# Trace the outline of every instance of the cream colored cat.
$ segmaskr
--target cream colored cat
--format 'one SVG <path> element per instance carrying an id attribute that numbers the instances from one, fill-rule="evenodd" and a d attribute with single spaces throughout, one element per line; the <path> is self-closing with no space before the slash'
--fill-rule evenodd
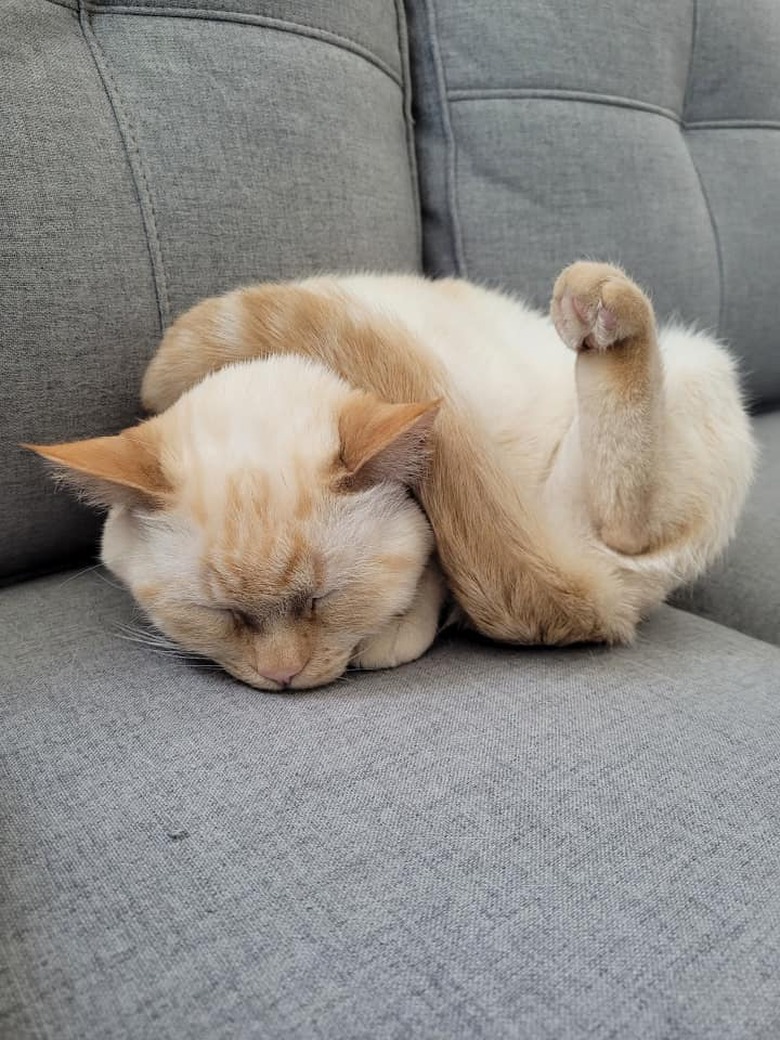
<path id="1" fill-rule="evenodd" d="M 115 437 L 34 448 L 96 501 L 111 507 L 103 538 L 103 561 L 126 583 L 155 626 L 187 650 L 212 658 L 238 678 L 262 689 L 303 688 L 330 682 L 351 663 L 368 668 L 394 666 L 421 655 L 434 640 L 447 585 L 466 623 L 493 638 L 520 643 L 620 642 L 630 640 L 638 620 L 677 586 L 699 575 L 731 537 L 751 478 L 755 451 L 730 355 L 710 338 L 670 327 L 657 334 L 652 307 L 642 291 L 617 267 L 582 262 L 567 268 L 555 283 L 550 320 L 510 298 L 461 281 L 382 276 L 335 277 L 246 288 L 201 303 L 174 322 L 145 376 L 142 400 L 158 416 Z"/>

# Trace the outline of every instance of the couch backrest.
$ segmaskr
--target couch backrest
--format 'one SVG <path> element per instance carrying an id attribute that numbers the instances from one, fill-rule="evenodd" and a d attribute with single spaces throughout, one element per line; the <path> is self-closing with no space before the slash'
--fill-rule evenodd
<path id="1" fill-rule="evenodd" d="M 747 385 L 756 403 L 780 402 L 780 4 L 775 0 L 612 0 L 489 0 L 408 0 L 426 264 L 432 273 L 455 273 L 511 287 L 545 307 L 556 272 L 573 259 L 588 256 L 619 261 L 650 289 L 660 313 L 693 322 L 726 338 L 743 357 Z"/>
<path id="2" fill-rule="evenodd" d="M 418 269 L 420 253 L 414 160 L 410 132 L 404 18 L 400 0 L 343 0 L 326 6 L 317 0 L 105 0 L 90 4 L 69 0 L 3 0 L 0 17 L 0 579 L 53 567 L 87 550 L 94 543 L 98 520 L 63 493 L 56 493 L 36 460 L 17 449 L 17 441 L 45 442 L 116 431 L 137 416 L 140 375 L 166 324 L 199 298 L 253 280 L 297 276 L 323 269 Z"/>
<path id="3" fill-rule="evenodd" d="M 0 466 L 0 580 L 57 566 L 93 546 L 98 520 L 44 480 L 39 463 L 16 448 L 17 441 L 50 441 L 114 431 L 137 417 L 139 377 L 166 324 L 198 298 L 249 281 L 302 275 L 320 269 L 417 269 L 421 260 L 402 0 L 112 0 L 6 0 L 0 8 Z M 780 4 L 775 1 L 622 0 L 606 5 L 599 0 L 407 0 L 412 57 L 425 267 L 514 288 L 543 307 L 559 267 L 584 254 L 615 259 L 650 288 L 659 311 L 716 330 L 742 353 L 752 397 L 763 404 L 780 401 L 780 294 L 776 287 L 780 257 Z"/>

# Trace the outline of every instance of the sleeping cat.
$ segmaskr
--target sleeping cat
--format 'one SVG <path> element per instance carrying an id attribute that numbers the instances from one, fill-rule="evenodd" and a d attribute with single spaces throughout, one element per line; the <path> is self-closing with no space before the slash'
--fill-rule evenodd
<path id="1" fill-rule="evenodd" d="M 725 349 L 705 336 L 670 327 L 657 332 L 650 300 L 618 267 L 581 261 L 564 270 L 554 286 L 550 320 L 513 299 L 462 281 L 388 276 L 329 277 L 244 288 L 198 304 L 172 324 L 147 371 L 141 396 L 154 417 L 113 437 L 33 448 L 109 514 L 103 535 L 102 560 L 129 588 L 154 625 L 184 649 L 213 659 L 239 679 L 261 689 L 305 688 L 328 683 L 352 664 L 366 668 L 390 667 L 419 657 L 433 641 L 447 592 L 465 623 L 492 638 L 517 643 L 626 642 L 643 616 L 675 587 L 696 577 L 730 539 L 751 478 L 755 452 L 732 361 Z"/>

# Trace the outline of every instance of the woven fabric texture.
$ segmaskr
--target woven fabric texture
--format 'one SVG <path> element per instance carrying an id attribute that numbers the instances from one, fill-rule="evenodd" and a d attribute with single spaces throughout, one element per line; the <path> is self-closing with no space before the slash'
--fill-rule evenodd
<path id="1" fill-rule="evenodd" d="M 416 270 L 419 264 L 418 208 L 405 59 L 403 10 L 389 0 L 352 0 L 327 7 L 315 2 L 214 4 L 209 0 L 181 3 L 57 4 L 39 0 L 6 0 L 0 7 L 0 69 L 4 88 L 0 105 L 0 467 L 4 473 L 0 509 L 0 579 L 59 566 L 95 544 L 97 520 L 65 495 L 56 495 L 39 463 L 16 445 L 112 433 L 137 418 L 140 376 L 166 325 L 199 298 L 253 281 L 300 276 L 325 269 Z"/>
<path id="2" fill-rule="evenodd" d="M 0 595 L 0 738 L 3 762 L 0 1035 L 20 1040 L 46 1035 L 63 1040 L 210 1040 L 246 1038 L 532 1038 L 542 1040 L 622 1037 L 646 1040 L 770 1040 L 780 1024 L 780 860 L 776 854 L 780 811 L 780 650 L 672 608 L 663 608 L 642 631 L 637 646 L 620 650 L 521 651 L 458 642 L 443 645 L 414 665 L 389 672 L 355 676 L 327 690 L 291 696 L 259 694 L 213 671 L 199 671 L 120 638 L 133 616 L 128 596 L 90 572 L 20 584 Z"/>
<path id="3" fill-rule="evenodd" d="M 780 402 L 780 300 L 775 277 L 780 265 L 780 236 L 767 231 L 780 225 L 780 6 L 773 0 L 754 0 L 737 6 L 728 0 L 676 0 L 603 2 L 556 0 L 492 0 L 489 13 L 470 0 L 408 0 L 427 269 L 434 273 L 455 273 L 511 288 L 544 307 L 557 272 L 572 260 L 588 256 L 619 262 L 650 290 L 659 313 L 707 328 L 729 341 L 744 359 L 750 394 L 762 402 Z"/>

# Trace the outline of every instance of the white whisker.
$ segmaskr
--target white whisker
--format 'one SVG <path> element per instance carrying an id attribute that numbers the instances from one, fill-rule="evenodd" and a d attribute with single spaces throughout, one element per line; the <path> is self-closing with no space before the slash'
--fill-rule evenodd
<path id="1" fill-rule="evenodd" d="M 58 584 L 57 588 L 61 588 L 66 584 L 100 568 L 102 566 L 101 562 L 96 564 L 91 565 L 79 570 L 73 574 L 70 575 L 59 584 Z"/>
<path id="2" fill-rule="evenodd" d="M 98 569 L 96 575 L 103 583 L 119 591 L 124 591 L 124 587 L 120 584 L 109 579 L 103 570 Z M 101 569 L 103 565 L 97 565 Z"/>

